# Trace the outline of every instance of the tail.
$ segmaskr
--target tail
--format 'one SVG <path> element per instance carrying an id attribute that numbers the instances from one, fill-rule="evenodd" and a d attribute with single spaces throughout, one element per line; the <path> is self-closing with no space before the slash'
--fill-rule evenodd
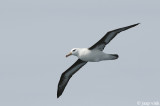
<path id="1" fill-rule="evenodd" d="M 111 59 L 114 60 L 119 58 L 120 57 L 116 54 L 111 54 Z"/>

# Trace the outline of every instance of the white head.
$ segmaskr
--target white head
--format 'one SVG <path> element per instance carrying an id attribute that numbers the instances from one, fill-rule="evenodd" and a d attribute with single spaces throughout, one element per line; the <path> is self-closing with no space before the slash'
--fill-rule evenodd
<path id="1" fill-rule="evenodd" d="M 78 50 L 78 48 L 75 48 L 71 49 L 70 53 L 65 56 L 67 57 L 71 55 L 79 56 L 78 55 L 79 48 Z"/>

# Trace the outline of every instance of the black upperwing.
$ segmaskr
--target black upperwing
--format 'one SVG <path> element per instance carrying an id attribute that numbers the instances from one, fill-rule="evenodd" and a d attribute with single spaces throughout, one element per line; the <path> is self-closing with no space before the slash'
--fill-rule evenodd
<path id="1" fill-rule="evenodd" d="M 58 99 L 59 97 L 60 96 L 61 96 L 68 82 L 72 76 L 74 74 L 82 67 L 88 62 L 84 61 L 81 61 L 83 60 L 78 59 L 73 65 L 64 72 L 62 74 L 60 80 L 58 84 L 57 97 Z"/>
<path id="2" fill-rule="evenodd" d="M 119 33 L 122 31 L 124 31 L 130 28 L 137 26 L 139 23 L 125 27 L 113 30 L 106 33 L 99 41 L 89 48 L 90 50 L 95 49 L 97 49 L 103 51 L 103 50 L 108 43 Z"/>

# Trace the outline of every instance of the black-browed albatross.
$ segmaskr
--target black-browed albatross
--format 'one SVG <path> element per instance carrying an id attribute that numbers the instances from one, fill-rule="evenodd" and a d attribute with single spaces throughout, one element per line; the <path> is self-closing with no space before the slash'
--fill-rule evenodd
<path id="1" fill-rule="evenodd" d="M 82 67 L 88 62 L 96 62 L 106 60 L 113 60 L 118 58 L 118 55 L 116 54 L 107 54 L 103 52 L 103 50 L 108 43 L 119 33 L 122 31 L 124 31 L 130 28 L 134 27 L 140 23 L 138 23 L 136 24 L 125 27 L 113 30 L 106 33 L 99 41 L 89 48 L 73 48 L 68 55 L 65 56 L 67 57 L 71 55 L 77 56 L 78 58 L 78 60 L 69 68 L 64 72 L 62 74 L 59 82 L 58 84 L 57 97 L 58 99 L 60 95 L 61 96 L 68 82 L 72 76 L 74 74 Z"/>

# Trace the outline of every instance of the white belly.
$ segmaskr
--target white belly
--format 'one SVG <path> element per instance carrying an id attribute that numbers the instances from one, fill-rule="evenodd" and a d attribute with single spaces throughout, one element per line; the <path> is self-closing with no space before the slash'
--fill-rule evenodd
<path id="1" fill-rule="evenodd" d="M 95 62 L 102 61 L 103 60 L 107 60 L 107 56 L 108 58 L 107 54 L 104 53 L 104 52 L 97 50 L 83 50 L 85 51 L 81 51 L 78 56 L 78 58 L 84 61 Z"/>

